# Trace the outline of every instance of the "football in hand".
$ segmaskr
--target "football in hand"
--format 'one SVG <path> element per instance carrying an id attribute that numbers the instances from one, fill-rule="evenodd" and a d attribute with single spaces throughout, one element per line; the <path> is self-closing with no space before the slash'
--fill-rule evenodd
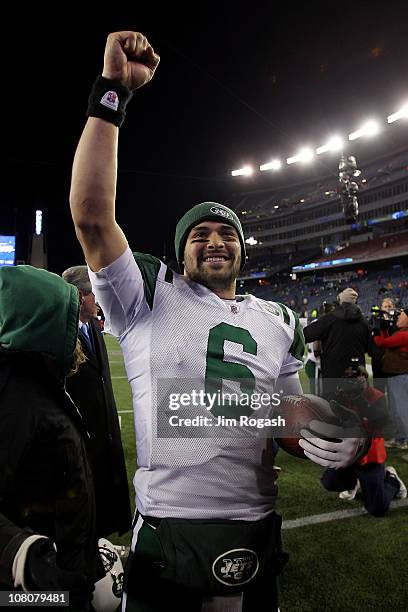
<path id="1" fill-rule="evenodd" d="M 301 437 L 300 430 L 308 427 L 311 421 L 318 421 L 334 425 L 340 425 L 341 423 L 334 413 L 328 401 L 315 395 L 307 394 L 302 395 L 290 395 L 282 397 L 280 404 L 276 409 L 275 416 L 278 414 L 285 419 L 285 425 L 282 429 L 281 437 L 275 437 L 277 444 L 284 450 L 295 457 L 306 458 L 302 449 L 299 445 L 299 441 Z"/>

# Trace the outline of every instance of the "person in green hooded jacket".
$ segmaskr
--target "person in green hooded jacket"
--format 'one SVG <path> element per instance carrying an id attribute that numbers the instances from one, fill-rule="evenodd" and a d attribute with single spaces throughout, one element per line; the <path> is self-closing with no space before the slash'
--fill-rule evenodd
<path id="1" fill-rule="evenodd" d="M 69 591 L 71 610 L 89 610 L 95 581 L 102 576 L 95 529 L 95 506 L 92 479 L 85 448 L 86 433 L 80 415 L 65 389 L 65 379 L 78 365 L 81 360 L 77 342 L 79 303 L 77 289 L 54 274 L 28 266 L 0 267 L 0 590 L 49 591 Z"/>

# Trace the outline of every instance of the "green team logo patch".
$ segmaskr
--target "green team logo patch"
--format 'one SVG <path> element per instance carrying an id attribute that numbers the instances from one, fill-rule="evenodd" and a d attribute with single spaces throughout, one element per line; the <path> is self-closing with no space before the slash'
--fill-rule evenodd
<path id="1" fill-rule="evenodd" d="M 222 216 L 229 219 L 233 219 L 232 215 L 226 210 L 220 207 L 217 207 L 215 206 L 210 208 L 210 211 L 215 214 L 218 215 Z"/>
<path id="2" fill-rule="evenodd" d="M 230 550 L 220 555 L 213 563 L 212 570 L 214 577 L 221 583 L 228 586 L 237 586 L 245 584 L 252 580 L 258 571 L 259 567 L 259 563 L 257 554 L 253 550 L 242 548 Z"/>

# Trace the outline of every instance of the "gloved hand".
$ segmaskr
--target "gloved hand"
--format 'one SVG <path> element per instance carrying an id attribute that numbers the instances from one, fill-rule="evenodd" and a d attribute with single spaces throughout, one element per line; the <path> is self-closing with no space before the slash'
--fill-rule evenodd
<path id="1" fill-rule="evenodd" d="M 60 569 L 56 564 L 56 552 L 54 548 L 53 542 L 49 539 L 42 538 L 34 542 L 28 550 L 24 570 L 24 583 L 28 590 L 48 591 L 70 591 L 70 605 L 80 608 L 85 604 L 88 598 L 87 593 L 90 589 L 87 578 L 81 574 Z"/>
<path id="2" fill-rule="evenodd" d="M 385 396 L 383 396 L 378 398 L 375 402 L 371 404 L 363 397 L 353 400 L 353 404 L 362 420 L 365 428 L 369 433 L 371 435 L 377 437 L 385 437 L 385 435 L 392 426 L 392 419 L 387 404 Z"/>
<path id="3" fill-rule="evenodd" d="M 299 441 L 299 445 L 304 450 L 304 454 L 312 461 L 324 467 L 337 469 L 349 466 L 366 453 L 370 445 L 370 440 L 359 416 L 353 411 L 332 400 L 329 404 L 339 420 L 339 425 L 333 425 L 314 420 L 310 422 L 308 427 L 299 431 L 302 437 Z"/>

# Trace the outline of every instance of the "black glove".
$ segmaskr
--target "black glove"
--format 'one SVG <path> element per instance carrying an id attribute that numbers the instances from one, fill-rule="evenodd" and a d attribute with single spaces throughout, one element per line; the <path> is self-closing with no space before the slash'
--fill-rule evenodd
<path id="1" fill-rule="evenodd" d="M 386 437 L 389 433 L 390 427 L 392 430 L 392 421 L 385 396 L 381 396 L 371 405 L 365 398 L 361 397 L 357 399 L 353 402 L 357 410 L 359 415 L 362 419 L 365 428 L 372 436 L 381 437 Z"/>
<path id="2" fill-rule="evenodd" d="M 353 430 L 356 436 L 360 437 L 361 441 L 360 447 L 355 460 L 357 460 L 364 456 L 370 448 L 372 440 L 370 434 L 372 433 L 367 430 L 365 419 L 358 413 L 355 410 L 348 408 L 334 400 L 331 400 L 330 405 L 335 415 L 338 417 L 346 431 L 345 432 L 348 436 L 353 435 Z M 367 400 L 363 400 L 364 405 L 367 409 L 368 404 Z"/>
<path id="3" fill-rule="evenodd" d="M 361 432 L 361 437 L 367 437 L 367 434 L 364 429 L 361 417 L 356 411 L 343 405 L 336 400 L 330 400 L 330 406 L 333 412 L 340 422 L 341 426 L 345 428 L 346 430 L 351 429 L 356 430 L 355 433 Z"/>
<path id="4" fill-rule="evenodd" d="M 50 539 L 41 538 L 35 541 L 28 549 L 25 566 L 24 582 L 28 590 L 49 591 L 70 591 L 70 605 L 81 608 L 88 600 L 87 591 L 91 591 L 87 578 L 81 574 L 60 569 L 56 564 L 56 552 L 54 548 L 53 543 Z"/>

